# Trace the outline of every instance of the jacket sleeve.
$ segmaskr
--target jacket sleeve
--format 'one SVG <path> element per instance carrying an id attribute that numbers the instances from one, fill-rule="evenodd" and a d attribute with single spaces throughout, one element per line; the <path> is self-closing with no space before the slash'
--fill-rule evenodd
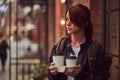
<path id="1" fill-rule="evenodd" d="M 96 63 L 93 74 L 93 80 L 104 80 L 104 75 L 105 71 L 104 73 L 105 69 L 105 54 L 106 54 L 102 47 L 100 47 L 97 54 L 97 59 Z"/>
<path id="2" fill-rule="evenodd" d="M 67 80 L 67 76 L 65 74 L 61 73 L 58 72 L 56 75 L 52 75 L 49 70 L 48 72 L 48 76 L 49 80 Z M 52 49 L 49 61 L 49 65 L 52 61 L 53 62 L 52 56 L 56 53 L 55 49 L 56 51 L 56 45 L 58 44 L 55 44 Z"/>

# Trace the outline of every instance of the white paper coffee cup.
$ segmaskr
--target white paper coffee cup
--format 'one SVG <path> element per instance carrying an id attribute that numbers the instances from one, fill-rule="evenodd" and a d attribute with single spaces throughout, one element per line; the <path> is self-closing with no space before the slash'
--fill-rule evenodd
<path id="1" fill-rule="evenodd" d="M 64 66 L 64 56 L 62 55 L 53 55 L 53 62 L 54 62 L 56 67 Z"/>
<path id="2" fill-rule="evenodd" d="M 57 71 L 60 72 L 64 72 L 66 67 L 64 66 L 60 66 L 62 67 L 57 67 Z"/>
<path id="3" fill-rule="evenodd" d="M 77 59 L 69 58 L 67 58 L 66 61 L 66 66 L 69 67 L 75 67 L 77 62 Z"/>

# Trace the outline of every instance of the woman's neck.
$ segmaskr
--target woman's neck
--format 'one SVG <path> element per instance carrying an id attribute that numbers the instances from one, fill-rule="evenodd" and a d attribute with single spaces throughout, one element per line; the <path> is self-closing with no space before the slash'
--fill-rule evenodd
<path id="1" fill-rule="evenodd" d="M 74 47 L 78 47 L 86 41 L 86 38 L 84 34 L 72 34 L 71 37 L 71 45 Z"/>

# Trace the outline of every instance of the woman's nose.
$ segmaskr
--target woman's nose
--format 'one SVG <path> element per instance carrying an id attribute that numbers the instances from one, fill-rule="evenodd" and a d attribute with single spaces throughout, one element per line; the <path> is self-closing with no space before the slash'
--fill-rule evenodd
<path id="1" fill-rule="evenodd" d="M 72 24 L 70 23 L 72 22 L 68 21 L 66 22 L 67 26 L 70 26 Z"/>

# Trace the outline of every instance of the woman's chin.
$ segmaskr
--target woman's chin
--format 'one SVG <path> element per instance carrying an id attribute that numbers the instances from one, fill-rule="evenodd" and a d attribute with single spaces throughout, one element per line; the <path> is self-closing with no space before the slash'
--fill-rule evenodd
<path id="1" fill-rule="evenodd" d="M 68 34 L 72 34 L 72 32 L 68 31 L 67 32 Z"/>

